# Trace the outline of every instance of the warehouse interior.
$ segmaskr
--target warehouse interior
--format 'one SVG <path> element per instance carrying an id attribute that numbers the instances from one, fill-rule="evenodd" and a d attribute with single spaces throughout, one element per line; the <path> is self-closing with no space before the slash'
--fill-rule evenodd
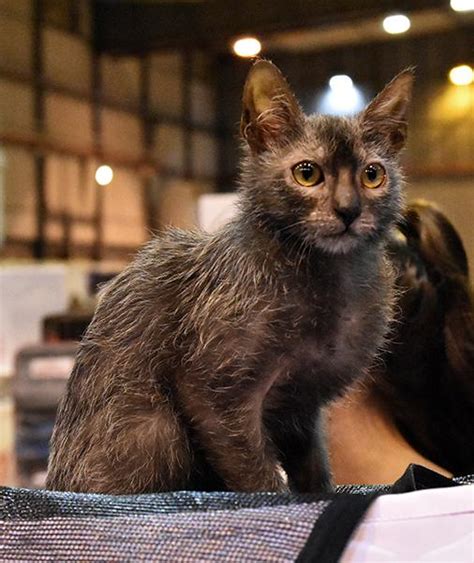
<path id="1" fill-rule="evenodd" d="M 93 314 L 98 286 L 121 270 L 145 241 L 168 227 L 215 229 L 231 215 L 239 176 L 240 143 L 239 127 L 243 81 L 254 59 L 237 55 L 232 48 L 234 41 L 251 35 L 262 43 L 259 55 L 276 63 L 288 79 L 307 113 L 328 111 L 341 114 L 357 112 L 394 76 L 407 67 L 415 67 L 416 83 L 410 118 L 408 145 L 403 157 L 408 199 L 423 198 L 437 203 L 454 224 L 465 244 L 471 271 L 474 267 L 474 83 L 472 79 L 474 11 L 457 11 L 448 0 L 325 1 L 241 0 L 108 1 L 104 0 L 0 0 L 0 367 L 0 485 L 24 484 L 42 486 L 52 418 L 69 372 L 79 338 Z M 383 30 L 383 19 L 393 14 L 409 15 L 410 27 L 405 32 L 391 33 Z M 471 78 L 456 81 L 451 71 L 462 66 L 470 68 Z M 344 75 L 342 95 L 329 80 Z M 40 399 L 35 385 L 46 380 L 48 392 Z"/>

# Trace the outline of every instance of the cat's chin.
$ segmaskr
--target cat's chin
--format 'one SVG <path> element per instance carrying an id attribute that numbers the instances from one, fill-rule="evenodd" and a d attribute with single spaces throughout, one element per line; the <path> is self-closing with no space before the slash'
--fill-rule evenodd
<path id="1" fill-rule="evenodd" d="M 321 250 L 329 254 L 346 254 L 351 252 L 364 243 L 364 238 L 348 232 L 344 232 L 344 233 L 336 235 L 319 236 L 313 240 L 313 244 Z"/>

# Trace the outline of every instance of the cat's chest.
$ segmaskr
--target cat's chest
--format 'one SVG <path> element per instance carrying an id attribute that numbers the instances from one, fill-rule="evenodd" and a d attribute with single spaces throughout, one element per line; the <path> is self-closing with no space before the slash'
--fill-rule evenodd
<path id="1" fill-rule="evenodd" d="M 305 372 L 310 377 L 315 373 L 321 378 L 333 376 L 337 378 L 351 370 L 363 369 L 380 344 L 386 329 L 387 317 L 384 305 L 384 288 L 379 285 L 383 282 L 375 274 L 369 279 L 358 283 L 349 277 L 336 276 L 332 279 L 325 279 L 325 283 L 308 285 L 293 292 L 288 298 L 277 332 L 280 349 L 280 358 L 288 374 Z"/>
<path id="2" fill-rule="evenodd" d="M 355 289 L 350 296 L 340 288 L 336 288 L 329 295 L 322 293 L 309 295 L 304 299 L 295 303 L 291 308 L 292 312 L 288 316 L 288 323 L 292 326 L 287 334 L 295 350 L 305 349 L 308 355 L 326 353 L 333 356 L 343 344 L 350 344 L 350 340 L 362 340 L 369 330 L 370 322 L 366 311 L 370 307 L 374 313 L 374 300 L 371 304 L 368 292 Z M 376 296 L 371 291 L 373 300 Z M 315 347 L 320 349 L 315 351 Z"/>

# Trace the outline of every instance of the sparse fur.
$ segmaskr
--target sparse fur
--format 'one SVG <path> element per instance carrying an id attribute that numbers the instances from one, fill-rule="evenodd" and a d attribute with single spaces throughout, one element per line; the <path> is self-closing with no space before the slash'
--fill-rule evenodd
<path id="1" fill-rule="evenodd" d="M 83 340 L 54 431 L 47 484 L 49 488 L 87 492 L 130 493 L 184 489 L 254 491 L 318 491 L 329 487 L 329 476 L 319 418 L 320 408 L 366 371 L 383 344 L 392 307 L 392 272 L 385 258 L 384 243 L 387 230 L 400 213 L 401 183 L 396 151 L 388 135 L 378 142 L 363 137 L 368 126 L 365 113 L 350 119 L 303 115 L 277 68 L 263 60 L 252 68 L 245 90 L 242 132 L 249 145 L 242 166 L 239 215 L 216 234 L 171 230 L 147 244 L 132 263 L 104 289 L 94 318 Z M 306 191 L 292 184 L 291 166 L 303 159 L 317 160 L 325 172 L 325 185 Z M 384 164 L 388 175 L 382 191 L 366 194 L 359 183 L 360 168 L 374 159 Z M 361 214 L 345 231 L 336 211 L 348 192 L 361 199 Z M 387 94 L 408 100 L 409 93 L 391 92 Z"/>

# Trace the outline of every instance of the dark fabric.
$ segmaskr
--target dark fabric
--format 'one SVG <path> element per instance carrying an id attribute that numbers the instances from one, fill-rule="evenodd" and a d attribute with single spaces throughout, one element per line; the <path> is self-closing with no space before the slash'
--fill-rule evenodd
<path id="1" fill-rule="evenodd" d="M 93 495 L 3 488 L 0 492 L 0 561 L 167 561 L 294 561 L 306 542 L 316 521 L 333 500 L 335 496 L 297 495 L 177 492 L 173 493 L 129 496 Z"/>
<path id="2" fill-rule="evenodd" d="M 453 481 L 460 485 L 473 484 L 474 484 L 474 474 L 473 474 L 465 476 L 461 476 L 453 478 Z"/>
<path id="3" fill-rule="evenodd" d="M 344 494 L 337 498 L 337 502 L 332 502 L 318 519 L 305 545 L 298 558 L 296 563 L 314 563 L 318 562 L 335 563 L 339 560 L 353 532 L 374 500 L 380 495 L 377 491 L 369 494 L 356 496 L 348 494 Z"/>
<path id="4" fill-rule="evenodd" d="M 440 487 L 461 485 L 474 483 L 474 475 L 460 476 L 449 479 L 425 467 L 415 464 L 410 464 L 402 476 L 392 485 L 345 485 L 337 486 L 335 490 L 338 494 L 345 493 L 364 495 L 376 492 L 383 494 L 393 494 L 418 490 L 429 488 L 436 488 Z"/>
<path id="5" fill-rule="evenodd" d="M 459 486 L 459 483 L 422 466 L 414 464 L 410 464 L 404 474 L 394 483 L 390 489 L 390 493 L 394 494 L 426 489 L 449 487 L 455 486 Z"/>
<path id="6" fill-rule="evenodd" d="M 194 512 L 247 509 L 282 506 L 314 502 L 320 499 L 325 500 L 328 496 L 264 493 L 245 494 L 226 492 L 205 493 L 181 491 L 177 492 L 135 495 L 117 495 L 85 494 L 24 489 L 6 488 L 0 487 L 0 516 L 1 520 L 38 519 L 62 516 L 87 517 L 109 517 L 131 515 L 177 514 L 184 512 Z"/>
<path id="7" fill-rule="evenodd" d="M 350 537 L 369 506 L 378 495 L 390 493 L 390 486 L 338 487 L 335 493 L 328 495 L 209 493 L 183 492 L 126 496 L 82 494 L 8 488 L 0 488 L 0 561 L 65 561 L 102 562 L 145 561 L 187 562 L 202 561 L 259 561 L 263 562 L 314 561 L 329 563 L 338 561 Z M 394 488 L 401 492 L 400 482 L 404 483 L 404 490 L 416 490 L 430 484 L 445 486 L 452 483 L 412 466 Z M 471 476 L 454 481 L 464 484 L 474 481 Z"/>

